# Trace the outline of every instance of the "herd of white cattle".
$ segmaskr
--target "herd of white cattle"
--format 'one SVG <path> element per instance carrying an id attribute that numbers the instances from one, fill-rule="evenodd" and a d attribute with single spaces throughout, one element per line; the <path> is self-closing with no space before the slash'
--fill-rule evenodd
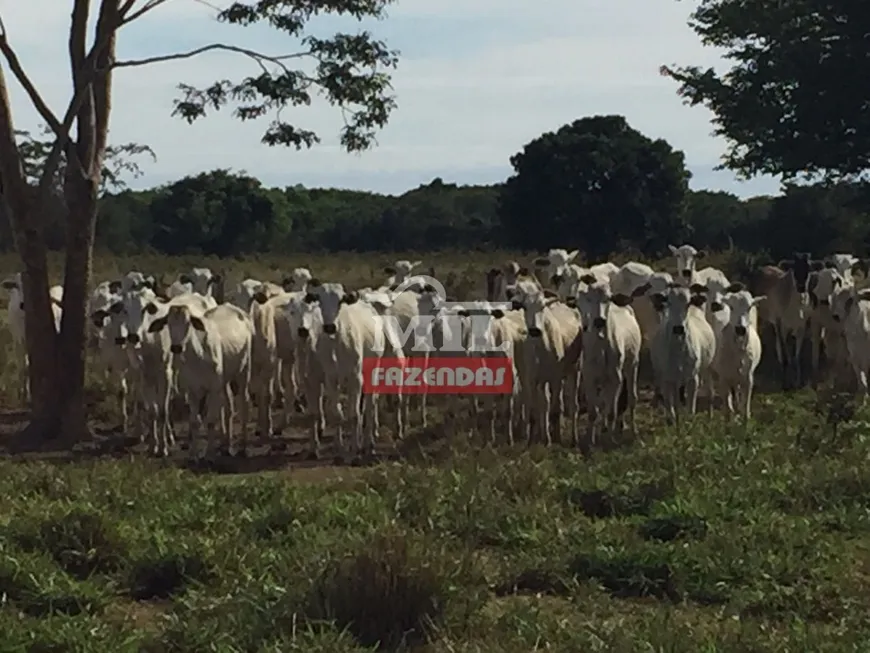
<path id="1" fill-rule="evenodd" d="M 603 430 L 634 429 L 641 351 L 648 347 L 657 395 L 671 424 L 683 408 L 694 415 L 700 390 L 712 401 L 718 394 L 727 413 L 748 420 L 755 377 L 762 353 L 761 326 L 769 322 L 785 381 L 800 376 L 800 350 L 807 335 L 812 340 L 811 379 L 818 379 L 822 345 L 833 373 L 855 379 L 860 397 L 867 398 L 870 348 L 870 291 L 859 290 L 852 273 L 860 268 L 867 277 L 867 263 L 849 254 L 835 254 L 820 262 L 801 252 L 775 266 L 761 267 L 747 285 L 730 281 L 720 269 L 696 266 L 705 254 L 690 245 L 669 246 L 677 264 L 675 276 L 638 262 L 581 266 L 573 262 L 578 253 L 556 248 L 534 262 L 535 274 L 513 261 L 486 272 L 486 300 L 447 301 L 428 277 L 413 273 L 421 262 L 399 261 L 384 270 L 390 276 L 382 287 L 349 290 L 337 283 L 322 283 L 306 268 L 296 268 L 280 283 L 245 278 L 225 304 L 214 299 L 220 278 L 207 268 L 195 268 L 164 288 L 157 287 L 154 277 L 132 270 L 121 279 L 98 283 L 89 301 L 94 360 L 112 388 L 117 386 L 124 431 L 133 426 L 143 441 L 150 436 L 155 455 L 168 455 L 176 440 L 169 402 L 179 396 L 189 408 L 191 454 L 204 457 L 220 434 L 230 455 L 244 455 L 248 441 L 250 405 L 256 406 L 256 430 L 264 436 L 274 433 L 273 404 L 280 401 L 285 427 L 294 411 L 310 414 L 311 455 L 319 455 L 321 438 L 327 426 L 335 429 L 339 455 L 345 452 L 343 432 L 349 414 L 357 454 L 370 454 L 379 430 L 377 394 L 364 392 L 363 359 L 385 355 L 401 359 L 420 355 L 420 337 L 400 339 L 426 317 L 425 356 L 438 356 L 439 344 L 458 339 L 466 356 L 502 355 L 511 359 L 515 381 L 512 394 L 470 399 L 476 422 L 482 402 L 487 405 L 489 438 L 495 438 L 499 426 L 511 443 L 518 428 L 522 437 L 548 443 L 561 438 L 561 416 L 567 416 L 574 445 L 593 446 Z M 23 355 L 25 303 L 20 273 L 1 283 L 9 293 L 9 329 Z M 402 440 L 409 423 L 409 395 L 386 397 L 395 404 L 395 434 Z M 49 289 L 59 329 L 63 287 Z M 589 418 L 585 438 L 578 433 L 579 410 L 584 403 Z M 242 435 L 240 446 L 232 432 L 238 406 Z M 426 426 L 426 394 L 418 395 L 421 423 Z M 26 397 L 28 387 L 25 355 L 20 384 Z M 196 446 L 204 425 L 208 431 L 205 448 Z"/>

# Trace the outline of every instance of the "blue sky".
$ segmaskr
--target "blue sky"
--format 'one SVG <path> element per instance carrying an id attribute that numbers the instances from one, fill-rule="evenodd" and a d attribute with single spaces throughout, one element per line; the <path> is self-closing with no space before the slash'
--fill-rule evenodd
<path id="1" fill-rule="evenodd" d="M 147 143 L 157 152 L 157 163 L 145 162 L 145 176 L 133 183 L 134 187 L 150 186 L 218 167 L 254 174 L 266 184 L 340 187 L 399 193 L 437 177 L 460 184 L 502 182 L 511 172 L 509 157 L 540 134 L 587 115 L 616 113 L 625 115 L 631 125 L 652 138 L 661 137 L 685 152 L 694 188 L 722 189 L 744 196 L 778 192 L 778 181 L 768 177 L 740 183 L 731 173 L 713 171 L 726 145 L 711 135 L 710 112 L 682 105 L 673 82 L 658 75 L 660 64 L 723 65 L 718 52 L 702 46 L 685 21 L 695 3 L 662 0 L 549 0 L 545 3 L 522 0 L 398 0 L 385 20 L 364 25 L 402 54 L 393 82 L 399 106 L 374 151 L 347 155 L 338 146 L 339 113 L 322 102 L 284 114 L 320 134 L 323 143 L 306 152 L 260 145 L 265 123 L 241 124 L 220 113 L 192 125 L 170 116 L 177 82 L 205 85 L 219 78 L 239 78 L 257 72 L 256 64 L 237 55 L 216 52 L 185 61 L 121 70 L 116 75 L 110 141 Z M 244 28 L 216 23 L 215 10 L 199 0 L 170 0 L 120 33 L 118 59 L 135 59 L 194 48 L 212 42 L 233 43 L 275 55 L 296 51 L 299 44 L 267 28 Z M 66 40 L 72 0 L 0 0 L 0 10 L 12 44 L 30 75 L 56 114 L 62 114 L 70 97 Z M 35 129 L 40 122 L 20 87 L 12 86 L 13 113 L 18 129 Z M 312 32 L 321 35 L 358 28 L 356 22 L 325 18 L 312 23 Z M 214 6 L 225 7 L 229 0 L 208 0 Z"/>

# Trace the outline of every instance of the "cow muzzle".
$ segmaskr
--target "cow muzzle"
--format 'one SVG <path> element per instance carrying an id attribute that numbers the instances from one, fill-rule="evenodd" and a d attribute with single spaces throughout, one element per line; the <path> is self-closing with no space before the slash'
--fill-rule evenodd
<path id="1" fill-rule="evenodd" d="M 170 352 L 173 354 L 181 354 L 182 352 L 182 346 L 179 344 L 171 344 L 170 347 Z"/>
<path id="2" fill-rule="evenodd" d="M 684 269 L 681 273 L 683 277 L 688 279 L 691 278 L 693 270 L 689 269 Z"/>
<path id="3" fill-rule="evenodd" d="M 309 337 L 309 331 L 306 327 L 300 327 L 297 329 L 297 333 L 298 337 L 305 339 Z"/>
<path id="4" fill-rule="evenodd" d="M 600 330 L 606 328 L 606 319 L 600 316 L 593 319 L 592 324 L 594 328 Z"/>
<path id="5" fill-rule="evenodd" d="M 323 329 L 324 333 L 328 335 L 335 335 L 337 331 L 337 328 L 335 324 L 324 324 Z"/>
<path id="6" fill-rule="evenodd" d="M 141 340 L 140 336 L 135 333 L 130 333 L 126 339 L 127 343 L 134 346 L 140 344 Z"/>
<path id="7" fill-rule="evenodd" d="M 125 345 L 127 341 L 125 337 L 116 337 L 115 340 L 115 344 L 121 346 Z"/>
<path id="8" fill-rule="evenodd" d="M 536 327 L 532 327 L 528 329 L 528 335 L 531 337 L 536 338 L 540 338 L 542 334 L 542 330 Z"/>
<path id="9" fill-rule="evenodd" d="M 558 286 L 562 283 L 563 279 L 563 276 L 559 275 L 554 275 L 551 277 L 551 281 L 554 286 Z"/>
<path id="10" fill-rule="evenodd" d="M 746 327 L 741 325 L 738 325 L 734 327 L 734 329 L 735 334 L 739 337 L 745 337 L 745 336 L 747 332 L 747 328 Z"/>
<path id="11" fill-rule="evenodd" d="M 678 336 L 684 336 L 685 334 L 685 326 L 680 324 L 681 325 L 674 325 L 672 328 L 672 334 Z"/>

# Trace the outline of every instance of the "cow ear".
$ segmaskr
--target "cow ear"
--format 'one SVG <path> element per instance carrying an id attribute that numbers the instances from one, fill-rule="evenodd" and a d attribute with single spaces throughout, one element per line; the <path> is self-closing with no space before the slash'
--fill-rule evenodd
<path id="1" fill-rule="evenodd" d="M 690 304 L 697 307 L 702 307 L 707 300 L 706 296 L 702 294 L 694 294 L 690 300 Z"/>
<path id="2" fill-rule="evenodd" d="M 178 276 L 178 281 L 183 284 L 193 284 L 193 280 L 191 276 L 187 274 L 182 274 Z"/>
<path id="3" fill-rule="evenodd" d="M 824 262 L 824 267 L 827 269 L 832 269 L 836 268 L 836 264 L 832 260 L 828 260 Z"/>
<path id="4" fill-rule="evenodd" d="M 533 264 L 537 267 L 545 267 L 549 265 L 549 260 L 546 258 L 538 258 L 534 259 Z"/>
<path id="5" fill-rule="evenodd" d="M 671 244 L 669 244 L 668 247 L 671 253 L 671 254 L 676 255 L 679 249 Z"/>
<path id="6" fill-rule="evenodd" d="M 793 261 L 788 259 L 784 259 L 778 262 L 777 267 L 781 268 L 782 270 L 787 271 L 791 270 L 793 266 Z"/>
<path id="7" fill-rule="evenodd" d="M 632 297 L 639 297 L 645 295 L 651 288 L 651 283 L 644 283 L 644 284 L 634 289 L 631 293 Z"/>
<path id="8" fill-rule="evenodd" d="M 579 280 L 584 283 L 588 285 L 592 285 L 596 283 L 597 279 L 593 274 L 589 273 L 590 274 L 585 274 L 581 276 Z"/>
<path id="9" fill-rule="evenodd" d="M 504 317 L 505 314 L 503 310 L 499 309 L 493 309 L 490 314 L 496 319 L 500 319 Z"/>
<path id="10" fill-rule="evenodd" d="M 698 260 L 703 260 L 706 256 L 706 252 L 705 250 L 701 250 L 696 253 L 694 258 Z"/>
<path id="11" fill-rule="evenodd" d="M 547 289 L 545 289 L 543 294 L 545 298 L 550 299 L 558 299 L 559 295 L 551 290 Z"/>
<path id="12" fill-rule="evenodd" d="M 523 307 L 522 303 L 517 301 L 513 301 L 511 304 L 513 310 L 517 311 L 522 309 Z"/>
<path id="13" fill-rule="evenodd" d="M 690 286 L 690 291 L 695 294 L 708 292 L 709 290 L 707 286 L 701 284 L 695 283 Z"/>
<path id="14" fill-rule="evenodd" d="M 385 266 L 383 269 L 384 273 L 392 275 L 396 274 L 397 271 L 395 267 L 391 266 Z"/>
<path id="15" fill-rule="evenodd" d="M 741 292 L 746 287 L 742 283 L 738 282 L 734 282 L 726 289 L 725 293 L 734 293 Z"/>
<path id="16" fill-rule="evenodd" d="M 163 318 L 158 318 L 151 322 L 148 328 L 148 333 L 156 333 L 160 331 L 165 327 L 167 320 L 164 316 Z"/>
<path id="17" fill-rule="evenodd" d="M 311 287 L 317 287 L 321 286 L 321 281 L 317 278 L 316 277 L 309 280 L 308 285 Z"/>
<path id="18" fill-rule="evenodd" d="M 825 267 L 823 262 L 821 261 L 815 260 L 810 262 L 810 268 L 814 271 L 819 271 L 823 269 Z"/>
<path id="19" fill-rule="evenodd" d="M 758 295 L 760 296 L 755 296 L 752 301 L 754 306 L 757 306 L 768 299 L 766 295 Z"/>
<path id="20" fill-rule="evenodd" d="M 620 293 L 614 295 L 611 299 L 612 303 L 617 306 L 624 307 L 629 305 L 633 302 L 633 297 Z"/>
<path id="21" fill-rule="evenodd" d="M 341 302 L 345 304 L 350 305 L 355 304 L 359 299 L 359 295 L 356 291 L 352 291 L 354 292 L 347 293 L 343 296 Z"/>
<path id="22" fill-rule="evenodd" d="M 195 330 L 203 332 L 205 331 L 205 326 L 201 318 L 195 316 L 191 316 L 190 321 L 191 325 Z"/>

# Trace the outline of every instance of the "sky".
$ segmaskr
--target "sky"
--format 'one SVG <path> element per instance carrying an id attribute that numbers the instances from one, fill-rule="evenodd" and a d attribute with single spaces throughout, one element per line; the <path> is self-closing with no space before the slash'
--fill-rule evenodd
<path id="1" fill-rule="evenodd" d="M 220 79 L 258 74 L 257 65 L 241 55 L 216 52 L 181 61 L 117 70 L 109 140 L 116 144 L 135 142 L 151 145 L 158 161 L 142 160 L 145 175 L 129 184 L 135 188 L 149 187 L 220 167 L 253 175 L 269 186 L 296 185 L 361 189 L 398 194 L 438 177 L 456 184 L 483 184 L 503 181 L 513 172 L 508 159 L 531 140 L 576 119 L 595 114 L 623 114 L 633 127 L 652 138 L 663 138 L 685 153 L 694 189 L 725 190 L 744 197 L 778 192 L 778 180 L 764 176 L 743 183 L 728 171 L 715 171 L 726 142 L 712 135 L 711 113 L 702 107 L 686 107 L 676 93 L 676 83 L 657 74 L 662 63 L 723 67 L 719 51 L 703 47 L 686 22 L 695 3 L 672 0 L 491 0 L 397 0 L 384 20 L 363 23 L 332 17 L 316 19 L 309 32 L 324 38 L 338 30 L 368 29 L 400 52 L 400 63 L 392 78 L 398 106 L 373 151 L 348 155 L 338 144 L 341 115 L 323 101 L 284 112 L 284 117 L 321 135 L 322 142 L 309 151 L 267 146 L 259 142 L 269 120 L 241 124 L 224 111 L 190 125 L 171 115 L 178 82 L 203 86 Z M 300 43 L 268 27 L 240 27 L 218 23 L 213 16 L 228 0 L 171 0 L 120 31 L 117 59 L 138 59 L 192 49 L 213 42 L 229 43 L 276 55 L 299 51 Z M 0 12 L 11 44 L 33 82 L 55 113 L 62 116 L 71 95 L 67 40 L 72 0 L 0 0 Z M 10 81 L 15 128 L 37 131 L 41 121 L 20 86 Z"/>

